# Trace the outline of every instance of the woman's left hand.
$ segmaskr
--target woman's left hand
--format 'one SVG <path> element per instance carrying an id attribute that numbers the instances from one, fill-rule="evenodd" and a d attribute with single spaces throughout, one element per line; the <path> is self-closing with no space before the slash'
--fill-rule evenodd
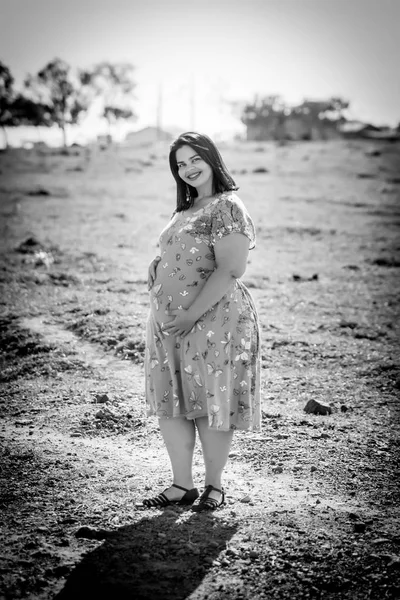
<path id="1" fill-rule="evenodd" d="M 169 309 L 168 315 L 175 318 L 162 327 L 164 332 L 170 335 L 179 336 L 183 337 L 189 333 L 195 324 L 196 321 L 190 316 L 188 309 Z"/>

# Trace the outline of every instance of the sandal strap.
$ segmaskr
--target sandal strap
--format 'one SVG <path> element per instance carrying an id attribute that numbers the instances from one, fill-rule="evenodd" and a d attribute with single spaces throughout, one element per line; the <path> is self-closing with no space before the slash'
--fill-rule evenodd
<path id="1" fill-rule="evenodd" d="M 162 493 L 155 497 L 143 500 L 143 504 L 144 506 L 153 508 L 158 507 L 164 507 L 172 503 L 180 502 L 178 501 L 170 501 L 164 493 L 170 488 L 166 488 Z M 172 484 L 170 487 L 174 487 L 184 491 L 185 495 L 179 500 L 184 502 L 186 497 L 190 490 L 176 484 Z M 196 494 L 198 495 L 197 489 Z"/>
<path id="2" fill-rule="evenodd" d="M 163 492 L 159 494 L 159 495 L 153 498 L 147 499 L 143 501 L 143 504 L 148 507 L 162 507 L 168 505 L 170 502 Z"/>
<path id="3" fill-rule="evenodd" d="M 190 490 L 188 489 L 176 484 L 173 484 L 169 487 L 174 487 L 184 491 L 187 492 Z"/>
<path id="4" fill-rule="evenodd" d="M 220 504 L 218 501 L 212 498 L 206 498 L 205 500 L 201 502 L 202 504 L 211 508 L 216 508 L 221 505 Z"/>
<path id="5" fill-rule="evenodd" d="M 216 491 L 222 495 L 224 495 L 224 493 L 223 489 L 219 489 L 211 485 L 207 485 L 209 486 L 206 486 L 204 491 L 202 495 L 202 498 L 204 495 L 204 498 L 208 498 L 208 497 L 211 492 L 212 491 Z"/>

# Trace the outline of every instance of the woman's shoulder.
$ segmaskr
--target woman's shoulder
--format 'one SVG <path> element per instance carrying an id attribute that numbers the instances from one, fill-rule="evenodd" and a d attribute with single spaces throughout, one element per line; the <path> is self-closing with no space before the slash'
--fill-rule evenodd
<path id="1" fill-rule="evenodd" d="M 243 202 L 235 190 L 227 190 L 229 191 L 222 192 L 219 197 L 219 201 L 216 203 L 216 207 L 223 210 L 224 208 L 230 210 L 228 209 L 237 208 L 242 211 L 247 212 L 246 208 Z"/>

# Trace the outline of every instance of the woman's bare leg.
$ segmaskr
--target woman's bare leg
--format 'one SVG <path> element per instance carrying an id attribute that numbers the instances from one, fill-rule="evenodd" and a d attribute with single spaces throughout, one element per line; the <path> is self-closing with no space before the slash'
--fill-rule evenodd
<path id="1" fill-rule="evenodd" d="M 169 455 L 173 474 L 173 483 L 188 489 L 193 489 L 192 462 L 196 435 L 194 421 L 178 417 L 169 419 L 159 419 L 159 424 L 163 439 Z M 165 495 L 170 500 L 180 499 L 184 495 L 183 491 L 176 488 L 169 488 Z"/>
<path id="2" fill-rule="evenodd" d="M 220 431 L 213 429 L 209 429 L 208 422 L 208 417 L 196 418 L 196 422 L 202 447 L 205 467 L 205 485 L 211 485 L 221 490 L 222 480 L 221 482 L 222 474 L 227 462 L 233 435 L 233 430 L 227 431 Z M 209 497 L 220 501 L 221 497 L 219 493 L 212 491 Z"/>

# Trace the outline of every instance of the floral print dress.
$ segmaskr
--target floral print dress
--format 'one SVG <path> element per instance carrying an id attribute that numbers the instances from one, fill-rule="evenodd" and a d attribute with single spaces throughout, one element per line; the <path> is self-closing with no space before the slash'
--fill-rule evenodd
<path id="1" fill-rule="evenodd" d="M 258 316 L 252 297 L 240 279 L 235 279 L 223 297 L 198 320 L 190 332 L 182 338 L 163 333 L 163 326 L 173 318 L 166 314 L 169 308 L 188 309 L 216 267 L 213 245 L 222 237 L 234 232 L 243 234 L 250 239 L 250 249 L 255 248 L 255 227 L 245 207 L 234 191 L 219 194 L 209 204 L 187 217 L 184 212 L 175 213 L 159 237 L 161 260 L 158 264 L 154 284 L 150 292 L 150 310 L 146 330 L 147 341 L 146 345 L 145 374 L 147 413 L 162 418 L 183 417 L 189 419 L 207 416 L 210 428 L 226 431 L 231 429 L 260 430 L 260 340 Z"/>

